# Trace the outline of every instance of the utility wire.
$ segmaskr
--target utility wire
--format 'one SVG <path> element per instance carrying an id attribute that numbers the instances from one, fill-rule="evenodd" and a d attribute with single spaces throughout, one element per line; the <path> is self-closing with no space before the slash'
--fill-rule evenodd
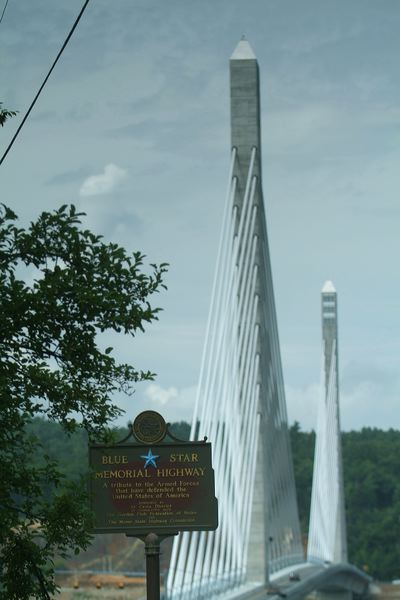
<path id="1" fill-rule="evenodd" d="M 14 143 L 18 135 L 21 130 L 40 95 L 48 80 L 53 70 L 67 45 L 77 26 L 90 0 L 85 0 L 84 4 L 73 25 L 68 35 L 56 57 L 48 73 L 38 91 L 26 113 L 22 121 L 16 131 L 8 146 L 3 155 L 0 161 L 0 165 L 2 164 L 7 155 Z"/>
<path id="2" fill-rule="evenodd" d="M 0 25 L 2 21 L 8 4 L 9 0 L 6 0 L 3 9 L 2 13 L 0 17 Z"/>

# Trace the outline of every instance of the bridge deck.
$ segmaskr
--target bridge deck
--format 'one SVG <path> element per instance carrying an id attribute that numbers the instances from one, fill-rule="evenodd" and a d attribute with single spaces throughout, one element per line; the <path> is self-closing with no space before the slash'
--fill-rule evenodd
<path id="1" fill-rule="evenodd" d="M 339 564 L 326 566 L 307 563 L 283 570 L 273 576 L 269 586 L 263 586 L 256 583 L 253 588 L 247 587 L 225 595 L 223 600 L 270 600 L 279 600 L 283 598 L 290 600 L 299 600 L 316 590 L 333 593 L 350 592 L 363 596 L 367 595 L 369 586 L 372 580 L 369 576 L 352 565 L 346 564 Z M 296 574 L 300 579 L 294 582 L 290 576 L 291 572 Z"/>

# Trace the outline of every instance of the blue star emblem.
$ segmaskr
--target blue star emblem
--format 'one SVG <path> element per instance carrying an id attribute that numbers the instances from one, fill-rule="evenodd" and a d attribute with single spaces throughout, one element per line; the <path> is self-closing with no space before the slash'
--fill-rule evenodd
<path id="1" fill-rule="evenodd" d="M 145 459 L 144 469 L 145 468 L 146 469 L 148 465 L 150 465 L 154 467 L 157 467 L 156 463 L 156 459 L 159 458 L 159 455 L 153 455 L 152 451 L 150 448 L 147 454 L 148 455 L 141 455 L 140 457 L 144 459 Z"/>

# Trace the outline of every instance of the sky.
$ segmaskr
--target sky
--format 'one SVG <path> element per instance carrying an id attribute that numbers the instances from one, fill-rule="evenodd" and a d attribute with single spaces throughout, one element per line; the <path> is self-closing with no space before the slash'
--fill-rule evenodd
<path id="1" fill-rule="evenodd" d="M 15 210 L 24 226 L 43 212 L 71 202 L 87 214 L 85 225 L 109 240 L 146 254 L 148 262 L 168 262 L 167 289 L 153 300 L 163 309 L 159 321 L 135 338 L 112 338 L 117 358 L 157 373 L 156 381 L 139 383 L 133 397 L 115 399 L 126 411 L 123 423 L 145 409 L 159 410 L 167 420 L 190 420 L 198 378 L 229 168 L 230 146 L 229 113 L 229 58 L 243 34 L 257 55 L 261 75 L 263 184 L 289 421 L 298 420 L 304 430 L 315 429 L 321 377 L 321 336 L 320 291 L 327 278 L 334 282 L 338 295 L 341 416 L 343 430 L 367 427 L 400 428 L 400 280 L 396 265 L 400 255 L 400 202 L 400 86 L 398 66 L 400 51 L 400 2 L 396 0 L 232 0 L 114 0 L 92 0 L 36 106 L 0 170 L 0 200 Z M 55 57 L 83 3 L 77 0 L 10 0 L 0 27 L 0 101 L 20 113 L 0 130 L 0 150 L 2 154 Z"/>

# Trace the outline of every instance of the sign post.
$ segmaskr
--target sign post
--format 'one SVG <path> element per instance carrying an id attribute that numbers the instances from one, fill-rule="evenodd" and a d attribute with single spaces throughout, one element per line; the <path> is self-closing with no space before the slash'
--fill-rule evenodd
<path id="1" fill-rule="evenodd" d="M 137 537 L 145 541 L 147 600 L 160 600 L 160 569 L 159 565 L 160 543 L 165 537 L 176 535 L 181 531 L 215 530 L 218 525 L 217 501 L 215 497 L 214 476 L 211 460 L 211 444 L 204 440 L 200 442 L 188 442 L 180 440 L 173 436 L 161 415 L 153 411 L 145 411 L 137 416 L 126 439 L 114 445 L 90 444 L 89 449 L 89 458 L 91 470 L 90 486 L 92 507 L 95 519 L 94 533 L 124 533 L 128 536 Z M 128 442 L 131 437 L 135 441 Z"/>
<path id="2" fill-rule="evenodd" d="M 157 534 L 153 533 L 149 533 L 145 539 L 146 573 L 146 584 L 147 600 L 160 600 L 160 562 L 159 558 L 160 554 L 160 540 Z"/>

